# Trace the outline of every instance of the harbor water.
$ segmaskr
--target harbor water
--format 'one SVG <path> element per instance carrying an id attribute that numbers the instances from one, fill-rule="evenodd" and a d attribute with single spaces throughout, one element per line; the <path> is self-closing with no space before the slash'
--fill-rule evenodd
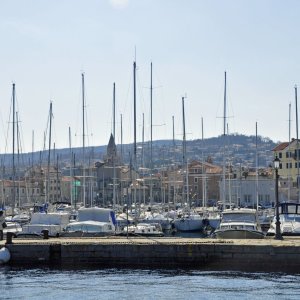
<path id="1" fill-rule="evenodd" d="M 77 299 L 265 299 L 300 299 L 300 274 L 266 273 L 249 273 L 225 271 L 227 272 L 174 270 L 155 270 L 99 269 L 95 270 L 87 269 L 78 269 L 66 270 L 43 268 L 22 269 L 5 266 L 0 266 L 0 299 L 32 299 L 62 299 L 66 300 Z"/>

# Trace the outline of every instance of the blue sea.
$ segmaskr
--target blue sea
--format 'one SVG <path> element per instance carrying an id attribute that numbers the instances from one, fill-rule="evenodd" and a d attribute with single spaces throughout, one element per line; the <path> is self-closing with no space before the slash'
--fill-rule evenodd
<path id="1" fill-rule="evenodd" d="M 0 299 L 32 299 L 62 299 L 66 300 L 77 299 L 174 299 L 262 299 L 300 299 L 300 274 L 266 273 L 223 272 L 175 270 L 139 270 L 117 269 L 101 269 L 97 270 L 83 269 L 66 270 L 43 268 L 22 269 L 5 266 L 0 266 Z"/>

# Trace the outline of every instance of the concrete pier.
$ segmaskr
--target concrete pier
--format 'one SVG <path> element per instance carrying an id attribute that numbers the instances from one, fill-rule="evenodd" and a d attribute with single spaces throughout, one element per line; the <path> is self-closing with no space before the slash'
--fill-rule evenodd
<path id="1" fill-rule="evenodd" d="M 144 238 L 104 237 L 102 238 L 63 238 L 41 239 L 13 239 L 11 244 L 5 245 L 5 241 L 0 242 L 0 247 L 5 246 L 9 249 L 11 256 L 10 264 L 20 266 L 44 265 L 48 266 L 69 267 L 115 267 L 138 268 L 189 268 L 207 270 L 226 270 L 261 271 L 300 272 L 300 239 L 290 238 L 280 241 L 272 239 L 256 240 L 230 240 L 191 238 Z"/>

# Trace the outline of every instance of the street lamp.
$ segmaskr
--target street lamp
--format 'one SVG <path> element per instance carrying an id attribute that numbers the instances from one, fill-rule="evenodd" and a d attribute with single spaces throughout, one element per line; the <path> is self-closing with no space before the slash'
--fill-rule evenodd
<path id="1" fill-rule="evenodd" d="M 281 233 L 280 226 L 279 209 L 278 189 L 278 180 L 279 178 L 278 171 L 280 164 L 280 159 L 276 156 L 274 160 L 275 178 L 275 189 L 276 207 L 276 228 L 275 235 L 274 239 L 278 240 L 282 240 L 283 239 Z"/>

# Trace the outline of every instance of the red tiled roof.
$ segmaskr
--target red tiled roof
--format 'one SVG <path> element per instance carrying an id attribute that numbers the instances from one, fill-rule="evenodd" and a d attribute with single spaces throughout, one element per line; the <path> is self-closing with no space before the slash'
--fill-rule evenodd
<path id="1" fill-rule="evenodd" d="M 281 151 L 285 149 L 289 144 L 289 142 L 286 142 L 282 143 L 276 146 L 272 151 Z"/>

